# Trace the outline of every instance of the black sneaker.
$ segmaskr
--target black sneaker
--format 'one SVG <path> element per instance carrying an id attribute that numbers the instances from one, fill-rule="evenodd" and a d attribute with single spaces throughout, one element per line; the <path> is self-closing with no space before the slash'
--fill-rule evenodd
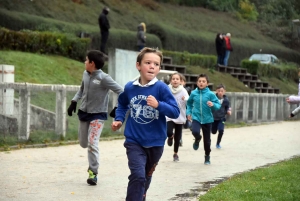
<path id="1" fill-rule="evenodd" d="M 210 165 L 210 156 L 205 156 L 205 160 L 204 164 L 206 165 Z"/>
<path id="2" fill-rule="evenodd" d="M 167 142 L 168 146 L 172 146 L 173 144 L 173 137 L 169 138 L 169 136 Z"/>
<path id="3" fill-rule="evenodd" d="M 97 185 L 97 175 L 95 174 L 90 170 L 88 170 L 89 176 L 88 180 L 87 178 L 87 183 L 91 185 Z"/>
<path id="4" fill-rule="evenodd" d="M 194 150 L 198 150 L 199 146 L 199 142 L 200 143 L 202 137 L 200 135 L 200 139 L 196 140 L 195 138 L 195 142 L 193 144 L 193 148 Z"/>
<path id="5" fill-rule="evenodd" d="M 173 157 L 173 161 L 178 162 L 179 160 L 179 156 L 176 154 L 174 154 Z"/>

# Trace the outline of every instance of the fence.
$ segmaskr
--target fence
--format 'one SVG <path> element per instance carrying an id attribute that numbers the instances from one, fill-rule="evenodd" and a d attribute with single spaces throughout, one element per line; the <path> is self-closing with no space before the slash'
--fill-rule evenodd
<path id="1" fill-rule="evenodd" d="M 77 134 L 77 117 L 68 117 L 66 113 L 67 107 L 75 93 L 79 88 L 79 86 L 71 85 L 55 85 L 41 84 L 19 83 L 10 83 L 0 82 L 0 90 L 5 97 L 5 92 L 9 89 L 13 89 L 15 93 L 12 102 L 13 106 L 9 107 L 14 111 L 9 111 L 9 115 L 0 113 L 0 137 L 10 136 L 14 136 L 22 140 L 28 140 L 31 134 L 38 131 L 38 133 L 51 132 L 55 134 L 58 138 L 61 137 L 65 138 L 67 134 L 71 132 Z M 285 120 L 293 109 L 298 105 L 290 105 L 286 103 L 285 98 L 289 95 L 277 94 L 251 93 L 226 92 L 231 104 L 232 110 L 232 114 L 226 121 L 234 123 L 240 122 L 253 123 L 279 121 Z M 116 95 L 111 95 L 110 99 L 109 112 L 116 101 Z M 294 118 L 300 119 L 299 115 Z"/>

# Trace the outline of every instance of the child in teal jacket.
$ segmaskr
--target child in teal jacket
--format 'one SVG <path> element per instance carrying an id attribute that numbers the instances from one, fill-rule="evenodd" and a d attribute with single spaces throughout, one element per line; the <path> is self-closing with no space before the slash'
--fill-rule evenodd
<path id="1" fill-rule="evenodd" d="M 200 134 L 200 129 L 202 128 L 203 135 L 204 141 L 203 139 L 205 154 L 205 160 L 204 164 L 209 165 L 210 163 L 210 156 L 211 148 L 210 150 L 211 142 L 211 125 L 214 120 L 213 116 L 212 111 L 220 109 L 221 105 L 217 97 L 214 93 L 209 90 L 208 85 L 209 81 L 208 76 L 204 74 L 200 74 L 197 79 L 197 89 L 193 90 L 187 102 L 187 116 L 188 120 L 192 121 L 192 133 L 195 138 L 193 145 L 194 150 L 197 150 L 199 147 L 199 143 L 202 137 Z"/>

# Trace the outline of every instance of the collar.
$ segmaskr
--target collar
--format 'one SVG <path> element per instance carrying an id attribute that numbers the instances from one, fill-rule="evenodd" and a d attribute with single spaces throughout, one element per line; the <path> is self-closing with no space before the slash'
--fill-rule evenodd
<path id="1" fill-rule="evenodd" d="M 139 79 L 141 78 L 136 79 L 133 83 L 133 85 L 136 85 L 142 87 L 147 87 L 155 84 L 158 80 L 156 77 L 153 79 L 148 83 L 144 85 L 142 85 L 139 83 Z"/>

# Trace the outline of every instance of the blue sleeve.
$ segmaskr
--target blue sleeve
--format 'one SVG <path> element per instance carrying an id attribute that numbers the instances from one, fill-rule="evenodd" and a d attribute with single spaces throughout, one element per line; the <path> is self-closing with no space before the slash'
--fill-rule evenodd
<path id="1" fill-rule="evenodd" d="M 212 92 L 210 97 L 212 104 L 213 102 L 213 105 L 211 109 L 213 110 L 211 111 L 219 110 L 221 107 L 220 101 L 219 100 L 215 94 L 213 93 Z"/>
<path id="2" fill-rule="evenodd" d="M 118 106 L 116 110 L 116 115 L 115 120 L 118 121 L 124 122 L 125 120 L 126 114 L 129 108 L 129 101 L 127 93 L 128 93 L 128 88 L 126 84 L 124 91 L 119 95 L 118 100 Z"/>
<path id="3" fill-rule="evenodd" d="M 180 110 L 174 97 L 167 85 L 164 86 L 162 85 L 160 93 L 161 98 L 162 99 L 158 100 L 159 104 L 157 108 L 156 108 L 159 112 L 168 117 L 174 119 L 178 118 L 180 114 Z"/>

